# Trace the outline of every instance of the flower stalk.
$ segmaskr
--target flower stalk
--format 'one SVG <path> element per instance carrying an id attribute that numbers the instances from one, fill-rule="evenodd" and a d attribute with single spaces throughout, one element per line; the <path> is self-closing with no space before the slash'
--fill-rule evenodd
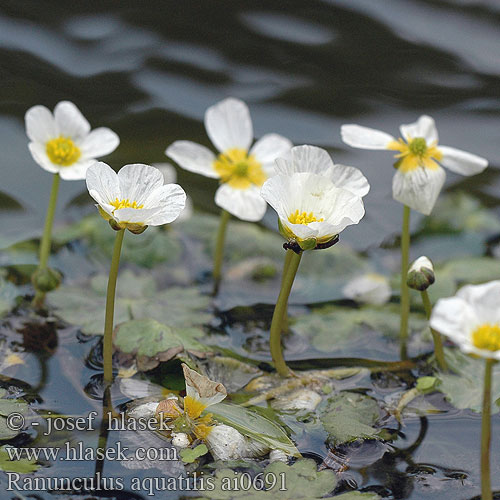
<path id="1" fill-rule="evenodd" d="M 222 208 L 216 242 L 216 246 L 214 255 L 213 278 L 214 282 L 213 293 L 214 296 L 217 295 L 219 289 L 222 273 L 222 265 L 224 252 L 225 238 L 227 227 L 230 217 L 230 213 Z"/>
<path id="2" fill-rule="evenodd" d="M 122 245 L 125 229 L 117 230 L 114 246 L 107 288 L 106 304 L 103 351 L 104 381 L 108 384 L 112 382 L 113 377 L 112 362 L 112 354 L 113 352 L 112 339 L 114 320 L 114 313 L 116 286 L 117 279 Z"/>
<path id="3" fill-rule="evenodd" d="M 281 333 L 283 330 L 283 322 L 287 309 L 290 292 L 301 260 L 302 252 L 297 253 L 289 249 L 287 253 L 286 259 L 289 258 L 289 263 L 285 275 L 283 276 L 281 288 L 274 312 L 271 325 L 270 334 L 270 349 L 273 362 L 278 374 L 284 377 L 290 376 L 291 372 L 287 366 L 283 357 L 281 343 Z"/>
<path id="4" fill-rule="evenodd" d="M 491 430 L 491 395 L 492 373 L 492 368 L 495 362 L 495 359 L 486 359 L 485 364 L 483 395 L 482 420 L 481 445 L 481 500 L 492 500 L 492 496 L 490 470 L 490 452 Z"/>
<path id="5" fill-rule="evenodd" d="M 409 264 L 410 229 L 410 208 L 404 204 L 403 215 L 403 220 L 401 238 L 401 276 L 400 299 L 400 354 L 402 359 L 407 359 L 408 326 L 410 305 L 410 300 L 409 289 L 407 285 L 407 275 Z"/>
<path id="6" fill-rule="evenodd" d="M 60 178 L 59 174 L 57 173 L 53 175 L 53 179 L 51 191 L 42 238 L 40 245 L 39 264 L 36 272 L 33 277 L 39 276 L 47 269 L 51 246 L 51 239 L 54 217 L 56 209 L 59 188 Z M 42 307 L 45 299 L 46 291 L 41 290 L 35 278 L 33 281 L 36 292 L 33 301 L 33 305 L 36 307 Z"/>
<path id="7" fill-rule="evenodd" d="M 447 364 L 444 355 L 442 340 L 441 335 L 435 330 L 431 326 L 430 330 L 433 338 L 434 346 L 434 352 L 438 365 L 442 371 L 447 371 Z M 432 306 L 428 294 L 427 290 L 421 291 L 422 300 L 424 307 L 427 319 L 429 320 L 431 316 L 432 312 Z"/>
<path id="8" fill-rule="evenodd" d="M 282 284 L 286 275 L 292 258 L 294 253 L 293 251 L 286 251 L 285 256 L 284 263 L 282 273 Z M 288 333 L 289 331 L 288 307 L 289 306 L 287 306 L 284 311 L 282 323 L 282 333 Z"/>

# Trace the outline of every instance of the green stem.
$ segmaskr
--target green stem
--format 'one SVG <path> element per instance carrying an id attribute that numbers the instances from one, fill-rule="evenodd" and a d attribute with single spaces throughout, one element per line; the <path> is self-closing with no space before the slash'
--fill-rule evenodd
<path id="1" fill-rule="evenodd" d="M 221 210 L 220 220 L 219 225 L 217 236 L 215 252 L 214 256 L 213 277 L 214 282 L 213 295 L 217 295 L 221 279 L 222 269 L 222 265 L 224 250 L 225 236 L 228 222 L 230 218 L 230 213 L 224 210 Z"/>
<path id="2" fill-rule="evenodd" d="M 113 350 L 112 343 L 112 339 L 114 319 L 114 312 L 116 285 L 117 279 L 122 245 L 125 229 L 117 230 L 114 246 L 107 288 L 105 321 L 103 347 L 104 381 L 111 384 L 113 378 L 112 363 L 112 354 Z"/>
<path id="3" fill-rule="evenodd" d="M 483 398 L 482 419 L 481 448 L 481 484 L 482 500 L 492 500 L 491 482 L 490 473 L 490 451 L 491 429 L 491 395 L 492 373 L 492 368 L 495 360 L 486 358 L 485 366 Z"/>
<path id="4" fill-rule="evenodd" d="M 447 366 L 444 355 L 442 340 L 441 335 L 432 328 L 430 328 L 434 343 L 434 351 L 436 359 L 441 370 L 445 371 L 447 370 Z M 432 306 L 428 294 L 427 290 L 420 292 L 428 321 L 431 316 L 432 310 Z"/>
<path id="5" fill-rule="evenodd" d="M 60 176 L 57 172 L 53 177 L 53 181 L 50 196 L 49 203 L 46 216 L 44 229 L 40 246 L 38 272 L 47 268 L 50 253 L 51 245 L 51 239 L 54 217 L 56 209 L 58 194 L 60 180 Z M 35 298 L 33 300 L 33 304 L 40 308 L 43 304 L 46 293 L 39 290 L 36 290 Z"/>
<path id="6" fill-rule="evenodd" d="M 290 371 L 286 364 L 282 354 L 281 339 L 281 333 L 283 329 L 283 321 L 284 315 L 287 309 L 288 301 L 291 290 L 300 262 L 302 253 L 297 254 L 291 250 L 286 251 L 291 254 L 289 265 L 285 276 L 283 276 L 281 288 L 274 312 L 271 325 L 270 334 L 270 349 L 275 368 L 280 375 L 285 377 L 290 375 Z"/>
<path id="7" fill-rule="evenodd" d="M 401 276 L 400 299 L 400 353 L 402 359 L 407 359 L 408 324 L 410 305 L 410 300 L 409 289 L 406 282 L 409 263 L 410 229 L 409 231 L 410 215 L 410 208 L 405 205 L 403 212 L 403 219 L 401 239 Z"/>
<path id="8" fill-rule="evenodd" d="M 282 279 L 281 283 L 283 284 L 283 281 L 287 273 L 294 252 L 291 252 L 287 251 L 285 255 L 285 257 L 282 274 Z M 288 333 L 289 331 L 288 307 L 286 307 L 284 311 L 282 323 L 282 333 Z"/>

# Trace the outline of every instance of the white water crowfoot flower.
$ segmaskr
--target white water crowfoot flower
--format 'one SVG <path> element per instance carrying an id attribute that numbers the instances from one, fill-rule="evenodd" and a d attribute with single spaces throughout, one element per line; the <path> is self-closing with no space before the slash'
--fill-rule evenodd
<path id="1" fill-rule="evenodd" d="M 277 175 L 267 180 L 261 191 L 262 196 L 274 209 L 278 213 L 280 232 L 298 252 L 299 251 L 325 247 L 336 240 L 340 232 L 350 225 L 358 223 L 365 214 L 362 198 L 345 189 L 337 187 L 329 177 L 310 172 L 300 172 L 289 175 Z"/>
<path id="2" fill-rule="evenodd" d="M 400 126 L 401 138 L 397 139 L 387 133 L 358 125 L 348 124 L 341 126 L 341 132 L 342 140 L 347 144 L 356 148 L 377 150 L 382 149 L 395 151 L 397 160 L 395 164 L 397 171 L 393 179 L 393 198 L 415 210 L 427 215 L 431 213 L 445 180 L 445 171 L 441 168 L 440 164 L 453 172 L 467 176 L 475 175 L 483 171 L 488 165 L 488 161 L 482 157 L 451 147 L 438 145 L 438 133 L 433 118 L 424 114 L 414 123 Z"/>
<path id="3" fill-rule="evenodd" d="M 491 418 L 491 398 L 492 372 L 493 366 L 500 358 L 500 281 L 496 280 L 480 285 L 471 285 L 465 286 L 458 291 L 454 297 L 441 299 L 436 303 L 430 320 L 430 324 L 432 328 L 447 336 L 464 352 L 474 357 L 480 357 L 485 359 L 482 414 L 481 451 L 481 498 L 492 500 L 490 464 Z"/>
<path id="4" fill-rule="evenodd" d="M 30 108 L 25 115 L 26 132 L 30 140 L 29 149 L 35 161 L 44 169 L 52 173 L 58 173 L 63 180 L 74 180 L 85 179 L 87 169 L 100 157 L 107 155 L 114 151 L 119 144 L 119 138 L 112 130 L 103 127 L 91 130 L 88 122 L 76 106 L 68 101 L 61 101 L 56 105 L 53 115 L 46 106 L 38 105 Z"/>
<path id="5" fill-rule="evenodd" d="M 100 213 L 110 224 L 116 230 L 127 229 L 135 233 L 143 232 L 149 225 L 157 226 L 173 222 L 180 214 L 185 207 L 186 195 L 183 189 L 177 184 L 164 184 L 164 176 L 157 168 L 142 164 L 125 165 L 117 174 L 113 169 L 103 162 L 97 162 L 88 169 L 86 181 L 89 194 L 97 203 Z"/>
<path id="6" fill-rule="evenodd" d="M 228 98 L 208 108 L 205 114 L 205 126 L 208 136 L 220 154 L 216 155 L 208 148 L 190 141 L 176 141 L 166 149 L 166 155 L 175 161 L 184 169 L 209 177 L 219 179 L 221 184 L 215 195 L 215 202 L 219 207 L 242 220 L 251 221 L 259 221 L 265 214 L 266 204 L 260 196 L 260 189 L 266 179 L 274 173 L 274 159 L 283 155 L 293 146 L 288 139 L 277 134 L 266 134 L 251 147 L 253 139 L 253 127 L 248 107 L 243 101 L 233 98 Z"/>
<path id="7" fill-rule="evenodd" d="M 112 365 L 112 336 L 114 321 L 114 302 L 121 250 L 125 229 L 137 234 L 141 233 L 150 225 L 158 226 L 172 222 L 177 218 L 185 206 L 186 194 L 180 186 L 175 184 L 164 184 L 163 174 L 156 168 L 142 164 L 136 164 L 126 165 L 117 173 L 105 163 L 97 162 L 87 170 L 86 184 L 90 195 L 96 202 L 102 217 L 109 222 L 111 227 L 117 231 L 116 235 L 107 288 L 103 349 L 104 379 L 106 383 L 111 383 L 113 378 Z"/>
<path id="8" fill-rule="evenodd" d="M 439 299 L 435 305 L 430 320 L 431 327 L 448 337 L 464 352 L 471 355 L 489 359 L 500 360 L 500 281 L 496 280 L 485 284 L 463 286 L 454 297 Z"/>

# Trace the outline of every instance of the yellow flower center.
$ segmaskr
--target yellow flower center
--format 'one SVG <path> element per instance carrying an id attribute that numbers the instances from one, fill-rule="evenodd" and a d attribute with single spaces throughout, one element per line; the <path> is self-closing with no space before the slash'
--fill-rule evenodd
<path id="1" fill-rule="evenodd" d="M 236 189 L 248 189 L 253 185 L 258 186 L 262 186 L 267 177 L 260 163 L 256 160 L 254 155 L 248 155 L 246 151 L 242 149 L 234 148 L 221 153 L 213 163 L 213 168 L 219 175 L 222 183 L 226 183 Z"/>
<path id="2" fill-rule="evenodd" d="M 472 334 L 472 342 L 475 347 L 491 351 L 495 351 L 500 350 L 500 324 L 491 324 L 487 323 L 478 327 Z"/>
<path id="3" fill-rule="evenodd" d="M 138 205 L 136 201 L 130 202 L 129 199 L 124 199 L 120 200 L 117 198 L 113 201 L 109 203 L 115 208 L 115 210 L 126 208 L 141 209 L 145 206 L 142 204 Z"/>
<path id="4" fill-rule="evenodd" d="M 400 152 L 394 156 L 399 159 L 395 162 L 395 167 L 399 169 L 404 173 L 410 172 L 420 167 L 428 168 L 434 170 L 440 167 L 436 162 L 442 160 L 442 153 L 437 147 L 437 142 L 428 147 L 425 139 L 421 137 L 411 138 L 406 142 L 401 138 L 396 141 L 391 141 L 388 146 L 388 149 Z"/>
<path id="5" fill-rule="evenodd" d="M 187 415 L 194 420 L 199 418 L 202 412 L 206 409 L 206 405 L 205 405 L 198 400 L 193 398 L 190 396 L 186 396 L 184 399 L 184 410 Z"/>
<path id="6" fill-rule="evenodd" d="M 320 222 L 324 221 L 324 218 L 316 218 L 312 212 L 307 213 L 304 211 L 299 214 L 299 210 L 297 210 L 291 214 L 288 219 L 290 223 L 297 224 L 301 224 L 306 225 L 313 222 Z"/>
<path id="7" fill-rule="evenodd" d="M 69 166 L 77 162 L 81 155 L 81 151 L 70 138 L 61 136 L 51 140 L 46 143 L 46 153 L 52 163 L 62 166 Z"/>

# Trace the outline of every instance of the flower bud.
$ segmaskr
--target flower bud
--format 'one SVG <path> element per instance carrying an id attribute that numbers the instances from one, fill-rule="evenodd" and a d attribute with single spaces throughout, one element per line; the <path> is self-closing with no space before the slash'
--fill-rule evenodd
<path id="1" fill-rule="evenodd" d="M 32 276 L 32 282 L 34 287 L 37 291 L 44 292 L 49 292 L 57 288 L 60 284 L 62 280 L 61 274 L 57 271 L 48 267 L 43 269 L 37 269 Z"/>
<path id="2" fill-rule="evenodd" d="M 433 264 L 427 257 L 423 256 L 413 262 L 407 274 L 407 285 L 411 288 L 420 291 L 425 291 L 428 287 L 434 283 L 435 279 Z"/>

